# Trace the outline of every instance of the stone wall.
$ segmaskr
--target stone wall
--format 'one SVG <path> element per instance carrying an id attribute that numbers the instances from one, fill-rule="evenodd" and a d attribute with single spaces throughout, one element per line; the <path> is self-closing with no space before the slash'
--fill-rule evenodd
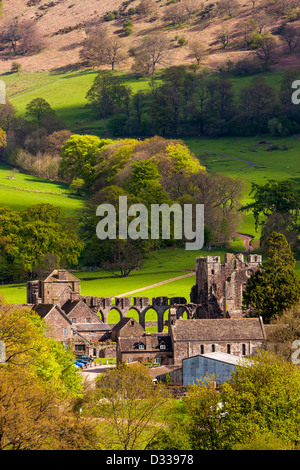
<path id="1" fill-rule="evenodd" d="M 202 318 L 215 318 L 224 317 L 237 318 L 243 316 L 242 303 L 242 297 L 247 281 L 261 265 L 262 259 L 260 255 L 248 255 L 246 262 L 243 254 L 226 254 L 224 263 L 221 263 L 219 256 L 200 257 L 196 259 L 196 286 L 193 287 L 191 293 L 191 301 L 202 306 Z"/>

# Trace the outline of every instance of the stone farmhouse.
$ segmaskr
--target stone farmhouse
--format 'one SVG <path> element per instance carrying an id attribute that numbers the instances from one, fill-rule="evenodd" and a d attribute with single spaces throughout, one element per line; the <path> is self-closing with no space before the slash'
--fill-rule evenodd
<path id="1" fill-rule="evenodd" d="M 116 357 L 118 362 L 142 361 L 164 365 L 174 369 L 180 367 L 186 358 L 213 352 L 219 352 L 241 356 L 251 355 L 258 348 L 262 346 L 266 338 L 263 322 L 260 318 L 245 318 L 242 309 L 242 295 L 249 277 L 260 267 L 262 260 L 260 255 L 249 254 L 245 260 L 243 254 L 226 254 L 223 264 L 219 257 L 206 256 L 196 259 L 196 284 L 192 287 L 189 301 L 183 298 L 154 297 L 151 302 L 148 297 L 122 297 L 118 298 L 86 296 L 82 296 L 80 290 L 80 280 L 65 269 L 56 269 L 43 280 L 29 281 L 27 287 L 27 305 L 47 321 L 50 326 L 49 332 L 59 341 L 71 346 L 75 353 L 83 353 L 97 357 Z M 151 308 L 157 312 L 157 333 L 146 333 L 145 314 Z M 116 324 L 108 324 L 108 313 L 114 308 L 120 313 L 120 321 Z M 129 315 L 132 310 L 138 313 L 139 322 Z M 185 313 L 188 319 L 181 319 Z"/>

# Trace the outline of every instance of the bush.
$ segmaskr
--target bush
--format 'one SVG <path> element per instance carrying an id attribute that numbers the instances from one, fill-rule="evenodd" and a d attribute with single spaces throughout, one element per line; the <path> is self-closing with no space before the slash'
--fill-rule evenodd
<path id="1" fill-rule="evenodd" d="M 123 29 L 125 36 L 130 36 L 133 32 L 133 24 L 130 20 L 126 20 L 123 24 Z"/>
<path id="2" fill-rule="evenodd" d="M 21 70 L 22 66 L 20 63 L 14 61 L 13 63 L 12 61 L 11 71 L 14 72 L 19 72 Z"/>
<path id="3" fill-rule="evenodd" d="M 105 21 L 112 21 L 116 19 L 116 17 L 114 13 L 112 12 L 110 12 L 104 17 Z"/>

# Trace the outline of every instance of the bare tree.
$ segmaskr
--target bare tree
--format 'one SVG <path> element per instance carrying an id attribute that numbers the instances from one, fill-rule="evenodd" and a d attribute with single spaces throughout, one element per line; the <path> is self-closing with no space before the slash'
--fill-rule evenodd
<path id="1" fill-rule="evenodd" d="M 17 48 L 19 41 L 21 38 L 19 27 L 19 24 L 17 19 L 12 19 L 2 25 L 2 30 L 0 34 L 0 42 L 5 45 L 8 45 L 12 50 L 15 56 L 16 54 Z"/>
<path id="2" fill-rule="evenodd" d="M 133 70 L 138 73 L 142 73 L 144 75 L 154 75 L 158 65 L 165 65 L 167 61 L 167 56 L 169 48 L 169 41 L 163 33 L 159 33 L 152 36 L 145 37 L 140 46 L 134 53 L 134 59 Z"/>
<path id="3" fill-rule="evenodd" d="M 189 44 L 189 48 L 191 52 L 191 57 L 195 58 L 197 62 L 197 63 L 199 66 L 201 62 L 205 53 L 205 49 L 203 45 L 200 41 L 195 40 L 190 43 Z"/>
<path id="4" fill-rule="evenodd" d="M 113 71 L 116 65 L 122 62 L 126 57 L 122 44 L 121 38 L 111 35 L 109 35 L 105 26 L 101 25 L 93 28 L 89 31 L 80 54 L 81 58 L 93 65 L 100 66 L 110 64 Z"/>
<path id="5" fill-rule="evenodd" d="M 239 10 L 240 6 L 237 0 L 220 0 L 217 6 L 218 11 L 220 15 L 226 15 L 230 17 L 231 18 L 235 16 Z"/>
<path id="6" fill-rule="evenodd" d="M 118 37 L 111 37 L 109 38 L 108 38 L 104 47 L 104 60 L 105 62 L 110 64 L 111 65 L 111 69 L 114 70 L 115 69 L 115 65 L 120 64 L 126 57 L 121 41 Z"/>
<path id="7" fill-rule="evenodd" d="M 33 20 L 24 20 L 20 23 L 17 18 L 13 18 L 15 19 L 10 20 L 2 26 L 2 30 L 0 34 L 0 41 L 1 43 L 10 47 L 15 55 L 19 53 L 20 54 L 37 53 L 45 46 L 45 41 L 36 24 Z"/>
<path id="8" fill-rule="evenodd" d="M 286 44 L 288 48 L 289 53 L 294 53 L 292 52 L 296 49 L 300 42 L 300 29 L 292 25 L 286 24 L 281 34 L 283 40 Z"/>
<path id="9" fill-rule="evenodd" d="M 254 28 L 259 34 L 263 34 L 264 30 L 272 25 L 273 19 L 263 11 L 260 11 L 253 14 L 251 19 L 248 21 L 252 22 Z"/>
<path id="10" fill-rule="evenodd" d="M 255 51 L 255 53 L 260 60 L 266 65 L 274 61 L 275 53 L 277 45 L 277 42 L 274 37 L 270 35 L 265 35 L 267 36 L 262 37 L 259 42 L 259 46 Z"/>
<path id="11" fill-rule="evenodd" d="M 46 45 L 45 39 L 39 30 L 36 24 L 33 20 L 24 20 L 19 24 L 20 42 L 19 40 L 20 54 L 32 54 L 40 52 Z"/>
<path id="12" fill-rule="evenodd" d="M 106 29 L 104 25 L 100 25 L 91 29 L 87 32 L 87 36 L 85 40 L 82 48 L 80 52 L 80 57 L 84 60 L 92 64 L 98 65 L 103 63 L 104 53 L 104 46 L 107 35 Z"/>
<path id="13" fill-rule="evenodd" d="M 222 48 L 224 49 L 228 46 L 230 39 L 230 35 L 229 30 L 228 28 L 224 26 L 222 29 L 217 32 L 217 37 L 216 37 L 219 43 L 220 42 L 222 44 Z"/>
<path id="14" fill-rule="evenodd" d="M 140 268 L 143 262 L 142 254 L 141 250 L 136 247 L 130 240 L 122 241 L 124 240 L 116 240 L 113 247 L 113 251 L 111 256 L 109 260 L 103 261 L 101 265 L 102 269 L 106 270 L 110 272 L 114 275 L 118 277 L 128 277 L 131 271 L 135 269 Z"/>
<path id="15" fill-rule="evenodd" d="M 180 27 L 181 26 L 187 21 L 189 16 L 186 8 L 183 2 L 180 2 L 173 5 L 171 5 L 167 8 L 165 12 L 164 19 L 166 22 L 171 23 L 176 27 Z"/>
<path id="16" fill-rule="evenodd" d="M 155 0 L 141 0 L 141 2 L 137 5 L 136 10 L 138 14 L 144 16 L 148 16 L 152 14 L 155 14 L 157 10 L 157 6 L 155 2 Z"/>

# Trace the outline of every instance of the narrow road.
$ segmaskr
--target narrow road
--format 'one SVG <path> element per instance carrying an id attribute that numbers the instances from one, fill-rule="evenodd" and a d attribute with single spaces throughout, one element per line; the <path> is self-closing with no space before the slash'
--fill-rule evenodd
<path id="1" fill-rule="evenodd" d="M 131 295 L 145 290 L 161 286 L 165 284 L 179 280 L 185 278 L 193 276 L 195 276 L 195 271 L 190 272 L 190 273 L 173 278 L 168 279 L 154 284 L 150 285 L 131 291 L 126 292 L 122 294 L 117 295 L 116 297 L 123 297 Z M 234 234 L 243 240 L 243 244 L 245 248 L 244 254 L 246 254 L 253 251 L 253 247 L 251 245 L 251 241 L 252 241 L 254 237 L 249 235 L 238 233 Z"/>
<path id="2" fill-rule="evenodd" d="M 242 159 L 238 157 L 234 157 L 226 154 L 222 154 L 213 152 L 209 152 L 213 155 L 215 155 L 227 158 L 233 159 L 239 161 L 241 161 L 247 163 L 247 167 L 252 167 L 256 165 L 256 163 L 249 160 Z"/>
<path id="3" fill-rule="evenodd" d="M 243 240 L 243 244 L 245 248 L 244 254 L 246 254 L 253 251 L 253 246 L 252 248 L 251 242 L 254 238 L 254 237 L 249 235 L 238 233 L 235 234 L 235 235 Z"/>
<path id="4" fill-rule="evenodd" d="M 156 287 L 175 281 L 185 278 L 193 276 L 195 276 L 195 272 L 193 270 L 193 272 L 173 278 L 162 281 L 148 286 L 144 287 L 131 291 L 115 296 L 117 297 L 121 297 L 126 296 L 142 291 Z"/>

